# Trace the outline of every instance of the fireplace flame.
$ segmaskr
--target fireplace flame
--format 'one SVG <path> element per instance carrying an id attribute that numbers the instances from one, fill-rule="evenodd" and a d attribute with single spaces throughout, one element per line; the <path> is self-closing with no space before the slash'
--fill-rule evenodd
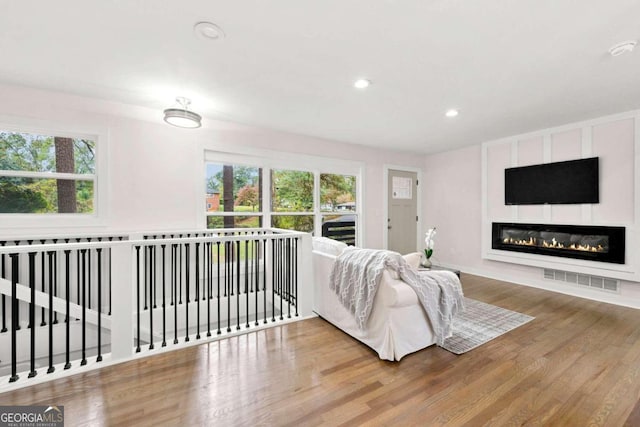
<path id="1" fill-rule="evenodd" d="M 516 239 L 509 237 L 503 239 L 503 243 L 506 244 L 521 246 L 539 246 L 552 249 L 563 249 L 590 252 L 606 252 L 605 248 L 601 245 L 577 244 L 575 243 L 568 245 L 558 242 L 554 237 L 550 241 L 542 240 L 540 245 L 538 245 L 537 239 L 532 237 L 528 239 Z"/>

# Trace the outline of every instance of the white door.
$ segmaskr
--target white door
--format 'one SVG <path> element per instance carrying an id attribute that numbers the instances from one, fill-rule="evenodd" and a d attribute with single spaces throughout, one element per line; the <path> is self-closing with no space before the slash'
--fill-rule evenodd
<path id="1" fill-rule="evenodd" d="M 417 173 L 413 172 L 394 170 L 390 169 L 388 175 L 388 208 L 387 217 L 388 239 L 388 249 L 394 251 L 404 254 L 416 251 L 417 233 Z"/>

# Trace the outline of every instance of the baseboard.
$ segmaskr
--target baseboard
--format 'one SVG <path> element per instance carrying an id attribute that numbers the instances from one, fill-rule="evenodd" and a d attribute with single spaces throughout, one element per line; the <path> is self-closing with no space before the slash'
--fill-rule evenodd
<path id="1" fill-rule="evenodd" d="M 453 264 L 444 264 L 443 262 L 442 266 L 459 270 L 464 273 L 512 283 L 518 285 L 526 286 L 563 294 L 577 297 L 636 309 L 640 309 L 640 300 L 624 296 L 620 294 L 604 293 L 588 289 L 584 289 L 562 284 L 562 282 L 544 280 L 542 276 L 542 268 L 540 268 L 540 279 L 531 279 L 523 280 L 516 275 L 512 275 L 507 273 L 498 273 L 494 271 L 467 267 L 468 266 Z"/>

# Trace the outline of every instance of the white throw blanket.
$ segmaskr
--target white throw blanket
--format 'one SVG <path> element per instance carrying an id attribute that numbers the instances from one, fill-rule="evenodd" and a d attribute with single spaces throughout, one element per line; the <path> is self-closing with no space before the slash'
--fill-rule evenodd
<path id="1" fill-rule="evenodd" d="M 385 267 L 398 273 L 399 277 L 415 291 L 431 322 L 437 342 L 440 346 L 451 333 L 452 319 L 455 314 L 464 310 L 463 294 L 460 282 L 455 274 L 445 271 L 417 272 L 411 268 L 400 254 L 389 251 L 348 247 L 337 258 L 330 276 L 330 288 L 335 291 L 343 305 L 354 315 L 359 329 L 364 330 L 372 308 L 374 298 Z"/>

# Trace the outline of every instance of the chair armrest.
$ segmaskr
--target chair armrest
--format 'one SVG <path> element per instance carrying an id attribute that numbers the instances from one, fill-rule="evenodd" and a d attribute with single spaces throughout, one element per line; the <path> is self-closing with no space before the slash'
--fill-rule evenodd
<path id="1" fill-rule="evenodd" d="M 385 270 L 381 279 L 378 291 L 378 297 L 383 299 L 384 306 L 395 307 L 401 307 L 413 305 L 418 303 L 418 299 L 416 294 L 410 286 L 401 280 L 392 278 L 394 277 L 386 270 Z"/>

